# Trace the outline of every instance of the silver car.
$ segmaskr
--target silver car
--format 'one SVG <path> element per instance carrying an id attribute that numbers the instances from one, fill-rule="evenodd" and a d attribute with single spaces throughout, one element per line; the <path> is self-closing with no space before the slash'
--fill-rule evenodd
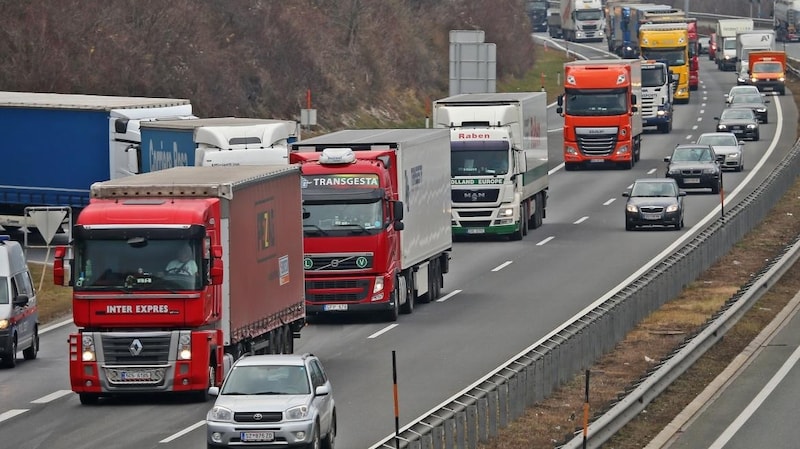
<path id="1" fill-rule="evenodd" d="M 740 172 L 744 170 L 743 149 L 744 145 L 744 141 L 739 141 L 735 134 L 728 132 L 708 132 L 700 135 L 695 143 L 702 144 L 711 145 L 717 157 L 717 159 L 722 169 L 731 169 Z"/>
<path id="2" fill-rule="evenodd" d="M 207 414 L 207 448 L 245 447 L 298 447 L 316 449 L 323 447 L 333 449 L 336 432 L 336 413 L 332 388 L 319 359 L 311 354 L 297 355 L 266 355 L 246 356 L 236 361 L 227 375 L 221 388 L 209 388 L 210 395 L 217 396 L 214 406 Z"/>

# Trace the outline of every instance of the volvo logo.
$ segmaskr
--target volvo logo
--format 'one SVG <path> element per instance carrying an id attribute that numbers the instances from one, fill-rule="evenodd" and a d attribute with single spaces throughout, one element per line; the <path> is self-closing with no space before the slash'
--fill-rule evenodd
<path id="1" fill-rule="evenodd" d="M 339 266 L 340 262 L 340 260 L 336 259 L 331 260 L 331 263 L 330 263 L 333 268 L 337 268 Z"/>
<path id="2" fill-rule="evenodd" d="M 255 413 L 253 416 L 254 421 L 261 421 L 263 419 L 263 415 L 260 413 Z"/>
<path id="3" fill-rule="evenodd" d="M 130 346 L 129 347 L 129 351 L 131 355 L 136 356 L 140 355 L 141 352 L 143 348 L 143 346 L 139 339 L 134 339 Z"/>

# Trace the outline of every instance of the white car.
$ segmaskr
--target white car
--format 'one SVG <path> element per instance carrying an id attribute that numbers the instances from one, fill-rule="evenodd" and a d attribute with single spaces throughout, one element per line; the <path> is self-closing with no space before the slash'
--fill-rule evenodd
<path id="1" fill-rule="evenodd" d="M 752 93 L 761 94 L 757 87 L 752 85 L 736 85 L 731 88 L 728 94 L 725 95 L 726 103 L 730 103 L 731 99 L 735 94 L 744 93 Z"/>
<path id="2" fill-rule="evenodd" d="M 744 170 L 743 152 L 744 142 L 738 140 L 735 134 L 728 132 L 708 132 L 700 135 L 695 143 L 700 144 L 704 144 L 712 146 L 718 161 L 721 168 L 726 169 L 731 169 L 740 172 Z"/>

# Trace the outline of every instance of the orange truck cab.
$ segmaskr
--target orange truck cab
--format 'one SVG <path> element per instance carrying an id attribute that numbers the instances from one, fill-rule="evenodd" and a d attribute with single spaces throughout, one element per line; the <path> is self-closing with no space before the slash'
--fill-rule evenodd
<path id="1" fill-rule="evenodd" d="M 568 62 L 564 64 L 565 75 L 564 94 L 559 95 L 557 112 L 564 117 L 563 140 L 563 150 L 565 169 L 571 171 L 582 166 L 614 164 L 630 170 L 640 158 L 641 137 L 643 125 L 641 111 L 642 86 L 641 61 L 637 59 L 606 59 Z"/>
<path id="2" fill-rule="evenodd" d="M 750 84 L 754 85 L 762 92 L 768 91 L 777 92 L 781 95 L 785 94 L 786 53 L 783 51 L 754 51 L 749 54 L 749 66 L 748 71 Z"/>

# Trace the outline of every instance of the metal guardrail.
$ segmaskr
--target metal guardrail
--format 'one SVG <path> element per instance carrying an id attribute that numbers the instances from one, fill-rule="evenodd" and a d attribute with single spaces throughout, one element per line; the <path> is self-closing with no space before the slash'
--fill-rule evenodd
<path id="1" fill-rule="evenodd" d="M 782 163 L 751 194 L 701 231 L 676 252 L 667 256 L 624 287 L 603 298 L 597 306 L 582 313 L 518 355 L 514 360 L 498 368 L 462 391 L 452 399 L 402 428 L 397 438 L 402 449 L 476 449 L 479 442 L 486 442 L 537 402 L 542 400 L 615 347 L 639 322 L 666 302 L 678 296 L 682 290 L 728 251 L 748 232 L 758 225 L 800 174 L 800 142 L 797 142 Z M 588 441 L 589 447 L 596 448 L 610 435 L 612 429 L 633 413 L 633 409 L 626 409 L 625 413 L 609 411 L 593 421 Z M 647 383 L 648 393 L 630 397 L 630 402 L 647 403 L 655 397 L 656 386 L 662 387 L 662 382 Z M 378 442 L 373 448 L 394 448 L 395 435 Z M 606 427 L 602 419 L 615 423 Z"/>
<path id="2" fill-rule="evenodd" d="M 750 18 L 748 17 L 737 16 L 729 15 L 725 15 L 710 13 L 702 13 L 696 12 L 689 10 L 689 16 L 704 20 L 716 22 L 717 19 L 735 19 Z M 772 27 L 774 23 L 773 19 L 765 18 L 752 18 L 754 25 L 764 26 L 768 26 Z"/>

